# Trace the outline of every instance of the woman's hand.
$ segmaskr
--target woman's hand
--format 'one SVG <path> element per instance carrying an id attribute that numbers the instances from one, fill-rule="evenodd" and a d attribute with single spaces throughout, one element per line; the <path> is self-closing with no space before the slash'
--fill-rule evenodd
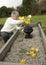
<path id="1" fill-rule="evenodd" d="M 25 27 L 20 27 L 20 30 L 23 30 L 24 28 Z"/>

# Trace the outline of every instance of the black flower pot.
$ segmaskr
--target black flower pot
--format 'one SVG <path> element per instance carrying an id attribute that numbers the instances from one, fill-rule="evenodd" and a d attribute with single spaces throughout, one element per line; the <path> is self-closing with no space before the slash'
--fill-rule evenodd
<path id="1" fill-rule="evenodd" d="M 31 33 L 33 32 L 33 28 L 29 25 L 30 26 L 25 26 L 24 29 L 24 31 L 26 34 L 25 38 L 31 38 L 32 37 Z"/>

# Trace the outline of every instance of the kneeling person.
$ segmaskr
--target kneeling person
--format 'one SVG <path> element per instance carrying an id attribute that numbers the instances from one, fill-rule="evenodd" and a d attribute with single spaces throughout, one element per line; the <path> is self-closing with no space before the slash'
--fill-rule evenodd
<path id="1" fill-rule="evenodd" d="M 5 23 L 2 29 L 1 30 L 1 35 L 4 40 L 5 44 L 9 38 L 10 38 L 13 33 L 14 29 L 16 29 L 17 30 L 22 28 L 23 27 L 18 27 L 19 24 L 20 26 L 23 22 L 19 20 L 18 21 L 19 13 L 17 11 L 13 11 L 11 14 L 11 17 L 8 18 Z"/>

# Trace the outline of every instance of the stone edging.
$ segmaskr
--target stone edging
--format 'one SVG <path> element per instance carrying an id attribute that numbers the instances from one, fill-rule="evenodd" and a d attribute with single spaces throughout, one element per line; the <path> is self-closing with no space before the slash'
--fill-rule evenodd
<path id="1" fill-rule="evenodd" d="M 3 59 L 7 53 L 9 49 L 17 37 L 19 33 L 19 30 L 15 32 L 10 38 L 4 45 L 1 49 L 0 52 L 0 61 L 3 60 Z"/>
<path id="2" fill-rule="evenodd" d="M 44 48 L 45 54 L 46 52 L 46 37 L 44 32 L 40 24 L 38 24 L 39 32 L 40 30 L 40 35 L 41 35 Z"/>

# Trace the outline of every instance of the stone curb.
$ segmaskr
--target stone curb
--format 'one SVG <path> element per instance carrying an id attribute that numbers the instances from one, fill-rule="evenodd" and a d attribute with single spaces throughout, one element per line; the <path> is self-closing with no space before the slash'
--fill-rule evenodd
<path id="1" fill-rule="evenodd" d="M 4 45 L 1 49 L 0 52 L 0 61 L 3 60 L 3 59 L 7 53 L 9 49 L 17 37 L 19 33 L 19 30 L 15 32 L 10 38 Z"/>
<path id="2" fill-rule="evenodd" d="M 40 24 L 38 24 L 38 29 L 39 27 L 40 34 L 42 38 L 44 49 L 46 54 L 46 37 L 44 32 Z"/>

